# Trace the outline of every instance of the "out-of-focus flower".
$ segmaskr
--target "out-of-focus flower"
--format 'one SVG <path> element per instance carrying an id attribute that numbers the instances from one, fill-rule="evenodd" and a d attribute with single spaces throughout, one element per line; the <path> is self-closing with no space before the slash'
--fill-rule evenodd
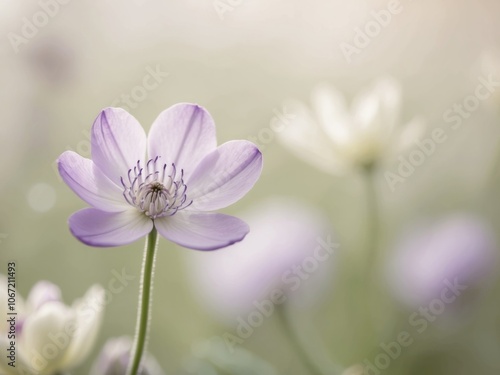
<path id="1" fill-rule="evenodd" d="M 58 160 L 60 174 L 71 189 L 92 207 L 77 212 L 69 218 L 70 230 L 76 238 L 88 245 L 102 247 L 125 245 L 145 236 L 155 227 L 162 236 L 184 247 L 202 250 L 211 250 L 221 248 L 242 240 L 249 231 L 247 224 L 237 218 L 227 215 L 209 212 L 227 207 L 242 198 L 252 187 L 260 176 L 262 165 L 262 154 L 253 143 L 246 141 L 231 141 L 217 147 L 214 120 L 204 108 L 193 104 L 177 104 L 162 112 L 153 124 L 148 137 L 136 119 L 124 110 L 116 108 L 104 108 L 94 123 L 91 134 L 92 161 L 70 151 L 63 153 Z"/>
<path id="2" fill-rule="evenodd" d="M 245 241 L 231 248 L 208 254 L 204 253 L 186 253 L 187 267 L 196 291 L 204 305 L 217 316 L 223 319 L 234 320 L 237 316 L 258 308 L 264 299 L 270 299 L 275 304 L 283 303 L 287 300 L 309 304 L 313 303 L 327 283 L 331 274 L 333 256 L 337 246 L 332 241 L 327 220 L 315 210 L 289 199 L 273 198 L 260 203 L 242 215 L 253 228 Z"/>
<path id="3" fill-rule="evenodd" d="M 402 151 L 424 130 L 421 120 L 414 119 L 402 129 L 397 128 L 401 102 L 400 88 L 397 82 L 389 78 L 385 78 L 376 82 L 374 86 L 355 97 L 349 110 L 342 94 L 331 87 L 324 84 L 315 88 L 312 94 L 312 108 L 295 100 L 289 101 L 286 105 L 290 112 L 296 115 L 285 131 L 279 133 L 279 137 L 283 144 L 298 156 L 310 163 L 330 173 L 341 173 L 353 166 L 370 166 L 377 162 L 390 152 Z"/>
<path id="4" fill-rule="evenodd" d="M 55 285 L 46 281 L 40 281 L 32 288 L 25 303 L 20 295 L 16 295 L 15 310 L 18 314 L 14 316 L 8 316 L 12 321 L 7 320 L 7 325 L 2 325 L 0 335 L 0 345 L 2 352 L 0 359 L 0 373 L 8 375 L 26 374 L 41 375 L 51 375 L 57 373 L 62 373 L 79 365 L 86 357 L 93 346 L 99 330 L 103 314 L 102 302 L 104 298 L 104 291 L 100 286 L 95 285 L 89 289 L 83 298 L 75 301 L 72 306 L 67 306 L 62 302 L 60 289 Z M 1 296 L 7 295 L 7 281 L 2 277 L 0 288 Z M 9 359 L 11 341 L 15 341 L 15 355 Z M 2 311 L 8 311 L 7 299 L 1 299 Z M 15 367 L 8 365 L 13 359 Z"/>
<path id="5" fill-rule="evenodd" d="M 107 341 L 98 358 L 94 364 L 90 373 L 90 375 L 125 375 L 130 359 L 130 352 L 132 345 L 132 340 L 126 336 L 114 338 Z M 148 354 L 143 357 L 141 367 L 138 373 L 140 375 L 165 375 L 155 358 Z"/>
<path id="6" fill-rule="evenodd" d="M 495 240 L 491 228 L 480 219 L 466 215 L 449 217 L 433 226 L 417 232 L 403 240 L 389 263 L 389 277 L 390 285 L 397 298 L 412 308 L 429 305 L 433 299 L 441 299 L 446 304 L 453 300 L 460 299 L 462 293 L 469 295 L 482 286 L 492 277 L 496 268 Z"/>
<path id="7" fill-rule="evenodd" d="M 39 77 L 54 85 L 59 85 L 64 84 L 71 80 L 75 74 L 76 66 L 76 60 L 73 55 L 74 54 L 73 47 L 66 41 L 62 39 L 54 37 L 50 37 L 42 39 L 31 48 L 27 52 L 26 56 L 34 71 Z"/>

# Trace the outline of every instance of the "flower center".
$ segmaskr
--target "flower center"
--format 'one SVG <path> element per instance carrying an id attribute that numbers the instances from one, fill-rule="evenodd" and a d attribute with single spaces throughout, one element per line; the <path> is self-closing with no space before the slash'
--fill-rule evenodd
<path id="1" fill-rule="evenodd" d="M 140 161 L 132 168 L 128 170 L 128 175 L 126 179 L 121 176 L 121 182 L 124 188 L 123 194 L 127 202 L 141 211 L 147 216 L 153 219 L 166 216 L 172 216 L 178 211 L 183 209 L 191 205 L 192 201 L 188 201 L 186 193 L 187 187 L 183 180 L 183 169 L 178 176 L 175 164 L 172 163 L 170 167 L 165 164 L 158 163 L 159 156 L 148 161 L 145 168 L 142 167 Z"/>

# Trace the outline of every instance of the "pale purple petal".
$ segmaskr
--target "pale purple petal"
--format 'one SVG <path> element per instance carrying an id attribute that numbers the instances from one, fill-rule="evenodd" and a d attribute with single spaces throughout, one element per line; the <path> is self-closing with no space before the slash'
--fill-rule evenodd
<path id="1" fill-rule="evenodd" d="M 178 169 L 183 169 L 185 174 L 190 174 L 206 154 L 212 151 L 216 148 L 216 142 L 215 125 L 211 116 L 204 108 L 194 104 L 181 103 L 173 106 L 162 112 L 154 122 L 150 131 L 148 139 L 148 153 L 150 158 L 160 157 L 163 163 L 169 164 L 174 163 Z"/>
<path id="2" fill-rule="evenodd" d="M 153 222 L 139 211 L 132 209 L 126 211 L 115 213 L 106 212 L 91 208 L 87 208 L 79 211 L 72 215 L 69 220 L 69 224 L 72 234 L 82 242 L 88 245 L 98 247 L 110 247 L 124 245 L 131 243 L 147 235 L 153 228 Z"/>
<path id="3" fill-rule="evenodd" d="M 61 302 L 61 293 L 60 288 L 56 285 L 50 282 L 46 281 L 40 281 L 34 285 L 29 294 L 27 300 L 27 305 L 31 312 L 38 310 L 43 305 L 48 302 L 56 301 Z"/>
<path id="4" fill-rule="evenodd" d="M 119 185 L 121 177 L 126 177 L 129 169 L 133 168 L 139 160 L 143 160 L 146 154 L 146 135 L 144 130 L 137 120 L 125 110 L 118 108 L 105 108 L 96 119 L 93 125 L 91 135 L 92 160 L 115 184 Z"/>
<path id="5" fill-rule="evenodd" d="M 62 302 L 47 302 L 37 310 L 31 313 L 24 322 L 21 335 L 18 335 L 17 342 L 19 357 L 23 358 L 27 363 L 33 365 L 31 374 L 53 374 L 57 373 L 67 350 L 67 344 L 71 342 L 72 336 L 65 336 L 66 344 L 56 348 L 60 350 L 51 351 L 50 360 L 45 360 L 45 362 L 32 360 L 37 354 L 54 343 L 54 337 L 56 334 L 65 333 L 67 328 L 75 326 L 75 315 L 74 311 L 62 303 Z M 10 372 L 7 374 L 12 374 L 15 372 Z"/>
<path id="6" fill-rule="evenodd" d="M 212 213 L 190 214 L 186 212 L 179 212 L 173 216 L 165 217 L 155 220 L 155 226 L 160 234 L 167 239 L 184 247 L 199 250 L 213 250 L 225 247 L 240 241 L 244 238 L 249 231 L 249 227 L 246 223 L 239 219 L 228 215 Z"/>
<path id="7" fill-rule="evenodd" d="M 130 360 L 130 351 L 132 347 L 132 340 L 126 336 L 116 338 L 108 339 L 98 358 L 95 362 L 90 373 L 92 374 L 107 375 L 118 375 L 125 374 Z M 143 375 L 164 375 L 164 373 L 157 361 L 153 356 L 146 352 L 144 354 L 138 374 Z"/>
<path id="8" fill-rule="evenodd" d="M 196 168 L 191 177 L 187 178 L 188 194 L 189 198 L 193 200 L 192 208 L 203 211 L 217 210 L 228 206 L 234 203 L 240 199 L 251 189 L 258 179 L 261 173 L 262 167 L 262 154 L 253 143 L 246 141 L 231 141 L 222 145 L 205 157 Z"/>
<path id="9" fill-rule="evenodd" d="M 462 214 L 450 217 L 424 229 L 416 230 L 402 240 L 388 264 L 388 270 L 387 275 L 391 288 L 398 299 L 408 305 L 414 307 L 429 304 L 432 299 L 439 298 L 442 292 L 447 286 L 446 282 L 453 282 L 457 280 L 471 290 L 475 288 L 479 289 L 487 284 L 489 278 L 494 275 L 497 259 L 494 235 L 487 223 L 476 217 Z"/>
<path id="10" fill-rule="evenodd" d="M 72 151 L 66 151 L 58 158 L 58 167 L 60 175 L 67 185 L 82 199 L 90 205 L 104 211 L 115 212 L 122 211 L 129 206 L 123 197 L 123 189 L 114 183 L 89 159 L 84 158 Z"/>

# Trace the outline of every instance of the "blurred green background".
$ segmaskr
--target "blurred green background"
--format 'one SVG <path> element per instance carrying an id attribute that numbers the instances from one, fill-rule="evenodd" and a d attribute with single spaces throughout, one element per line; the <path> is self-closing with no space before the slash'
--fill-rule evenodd
<path id="1" fill-rule="evenodd" d="M 308 102 L 312 88 L 319 82 L 329 82 L 349 98 L 380 76 L 391 75 L 401 82 L 403 93 L 402 123 L 418 115 L 425 119 L 430 129 L 443 125 L 443 113 L 473 92 L 480 77 L 495 76 L 500 81 L 500 2 L 494 0 L 470 1 L 437 0 L 401 1 L 402 10 L 349 64 L 339 46 L 354 39 L 355 29 L 370 20 L 372 10 L 386 9 L 388 1 L 258 0 L 234 2 L 220 18 L 212 0 L 156 1 L 71 1 L 61 7 L 35 35 L 15 47 L 9 33 L 21 34 L 24 16 L 30 19 L 41 7 L 37 1 L 0 0 L 0 130 L 1 268 L 10 260 L 17 260 L 19 292 L 25 297 L 36 280 L 47 279 L 61 286 L 66 303 L 80 297 L 94 282 L 106 286 L 115 270 L 125 269 L 137 278 L 108 304 L 99 341 L 87 362 L 73 374 L 87 374 L 92 361 L 108 337 L 134 333 L 143 242 L 121 248 L 99 249 L 86 247 L 71 236 L 66 223 L 70 214 L 86 205 L 60 180 L 53 162 L 67 148 L 89 157 L 89 130 L 102 107 L 127 105 L 119 99 L 141 85 L 150 68 L 169 74 L 128 109 L 147 129 L 162 110 L 177 102 L 195 102 L 207 108 L 215 119 L 219 144 L 232 139 L 257 139 L 264 155 L 264 171 L 257 185 L 245 198 L 224 212 L 234 214 L 273 194 L 295 197 L 323 210 L 329 216 L 343 252 L 354 252 L 364 245 L 365 207 L 363 180 L 356 172 L 342 176 L 327 175 L 295 157 L 275 139 L 261 137 L 285 99 L 296 98 Z M 485 216 L 498 228 L 500 217 L 497 190 L 499 185 L 500 89 L 475 112 L 407 181 L 391 193 L 382 172 L 398 167 L 395 159 L 382 167 L 377 179 L 382 216 L 383 243 L 389 254 L 402 232 L 420 218 L 436 218 L 455 212 L 471 212 Z M 182 253 L 188 252 L 161 239 L 157 267 L 150 348 L 168 374 L 181 373 L 181 367 L 196 341 L 226 332 L 200 305 L 188 282 Z M 450 337 L 436 332 L 410 348 L 386 373 L 403 374 L 498 374 L 500 361 L 488 352 L 495 349 L 479 336 L 480 321 L 472 321 Z M 352 337 L 346 298 L 357 299 L 344 278 L 324 297 L 326 304 L 300 315 L 300 320 L 315 325 L 330 352 L 348 367 L 364 359 Z M 272 318 L 244 346 L 272 364 L 283 374 L 303 374 L 300 364 Z M 487 327 L 486 332 L 500 334 L 499 302 L 493 291 L 490 298 L 481 299 L 481 311 L 494 311 L 496 325 Z"/>

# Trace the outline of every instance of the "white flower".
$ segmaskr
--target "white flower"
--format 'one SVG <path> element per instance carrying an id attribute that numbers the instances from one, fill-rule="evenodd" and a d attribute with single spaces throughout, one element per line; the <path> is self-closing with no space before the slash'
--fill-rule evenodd
<path id="1" fill-rule="evenodd" d="M 326 84 L 321 85 L 315 88 L 311 96 L 312 108 L 298 101 L 292 100 L 285 104 L 295 116 L 289 124 L 287 129 L 278 135 L 280 141 L 299 157 L 325 171 L 334 174 L 340 173 L 353 166 L 370 166 L 382 159 L 388 153 L 402 151 L 410 145 L 423 131 L 423 123 L 419 120 L 415 119 L 402 129 L 398 129 L 401 100 L 401 91 L 397 82 L 389 78 L 384 78 L 375 83 L 373 87 L 357 95 L 352 102 L 350 112 L 342 94 Z"/>
<path id="2" fill-rule="evenodd" d="M 71 307 L 62 303 L 60 289 L 50 282 L 42 281 L 34 285 L 25 303 L 20 295 L 16 293 L 16 298 L 15 333 L 15 338 L 9 338 L 10 324 L 3 322 L 0 326 L 0 373 L 7 375 L 29 374 L 38 375 L 49 375 L 68 370 L 80 364 L 86 357 L 92 348 L 102 320 L 104 291 L 100 286 L 95 285 L 90 288 L 82 299 L 76 300 Z M 1 311 L 7 311 L 7 301 L 4 297 L 7 293 L 7 280 L 1 275 L 0 280 L 0 292 L 2 296 L 0 303 Z M 8 364 L 14 359 L 3 354 L 10 352 L 11 341 L 15 341 L 15 368 Z"/>

